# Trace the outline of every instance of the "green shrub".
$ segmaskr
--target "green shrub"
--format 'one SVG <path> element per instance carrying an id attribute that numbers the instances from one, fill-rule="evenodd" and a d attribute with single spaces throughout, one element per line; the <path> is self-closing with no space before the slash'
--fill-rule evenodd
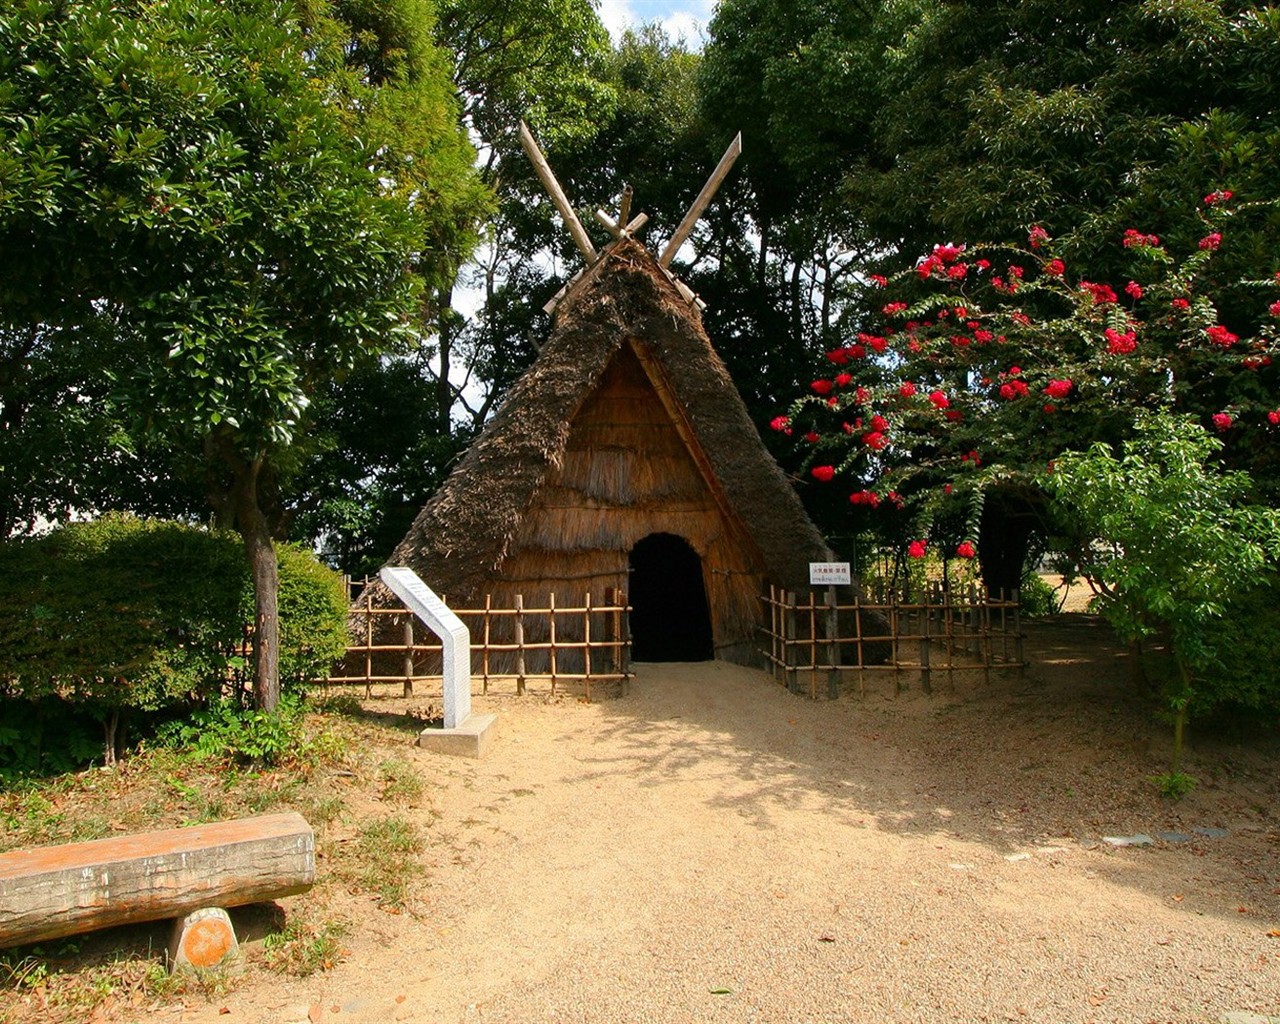
<path id="1" fill-rule="evenodd" d="M 237 651 L 254 608 L 250 576 L 240 537 L 176 523 L 149 521 L 114 515 L 93 522 L 70 524 L 44 536 L 0 543 L 0 703 L 6 706 L 5 723 L 18 705 L 41 709 L 46 717 L 57 712 L 87 714 L 108 727 L 108 746 L 113 742 L 115 721 L 124 710 L 143 719 L 184 714 L 191 708 L 217 702 L 241 662 Z M 323 674 L 345 647 L 345 594 L 340 578 L 303 549 L 280 545 L 281 677 L 293 682 Z M 0 773 L 48 769 L 22 739 L 0 732 Z"/>
<path id="2" fill-rule="evenodd" d="M 1059 600 L 1056 591 L 1041 576 L 1033 572 L 1024 577 L 1019 593 L 1021 610 L 1025 614 L 1031 616 L 1052 615 L 1059 611 Z"/>
<path id="3" fill-rule="evenodd" d="M 1243 716 L 1267 724 L 1280 720 L 1280 662 L 1275 655 L 1280 649 L 1280 576 L 1269 574 L 1254 587 L 1229 601 L 1217 626 L 1216 664 L 1203 674 L 1196 696 L 1195 709 L 1199 714 L 1214 712 Z"/>

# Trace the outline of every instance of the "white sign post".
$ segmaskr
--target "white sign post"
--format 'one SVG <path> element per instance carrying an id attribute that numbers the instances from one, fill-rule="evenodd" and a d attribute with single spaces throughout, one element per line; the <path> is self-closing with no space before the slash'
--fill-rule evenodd
<path id="1" fill-rule="evenodd" d="M 426 729 L 419 737 L 419 746 L 430 746 L 443 752 L 462 753 L 478 757 L 482 752 L 485 733 L 496 717 L 492 715 L 471 716 L 470 634 L 464 623 L 411 569 L 385 566 L 379 573 L 381 579 L 442 642 L 443 672 L 443 729 Z"/>

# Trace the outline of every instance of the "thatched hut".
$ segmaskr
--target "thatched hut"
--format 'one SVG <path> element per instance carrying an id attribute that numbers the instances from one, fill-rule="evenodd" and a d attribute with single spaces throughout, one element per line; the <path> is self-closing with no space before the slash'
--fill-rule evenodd
<path id="1" fill-rule="evenodd" d="M 638 660 L 696 660 L 713 656 L 755 663 L 762 590 L 769 581 L 791 588 L 807 584 L 808 562 L 832 557 L 785 477 L 765 448 L 727 371 L 708 340 L 697 306 L 644 246 L 626 238 L 608 247 L 563 296 L 555 311 L 553 329 L 538 357 L 392 554 L 390 564 L 409 566 L 456 607 L 478 607 L 490 594 L 494 605 L 510 607 L 518 593 L 528 608 L 549 599 L 603 602 L 609 588 L 621 588 L 630 602 L 634 658 Z"/>

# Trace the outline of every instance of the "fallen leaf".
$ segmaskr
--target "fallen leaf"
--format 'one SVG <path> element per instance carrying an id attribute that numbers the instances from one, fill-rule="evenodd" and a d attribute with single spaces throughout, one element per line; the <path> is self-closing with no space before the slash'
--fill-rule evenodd
<path id="1" fill-rule="evenodd" d="M 319 1004 L 313 1004 L 309 1007 L 308 1014 L 308 1018 L 311 1024 L 318 1024 L 323 1014 L 323 1010 Z"/>
<path id="2" fill-rule="evenodd" d="M 1275 937 L 1280 938 L 1280 929 L 1270 929 L 1266 934 L 1270 937 Z"/>
<path id="3" fill-rule="evenodd" d="M 1183 894 L 1176 894 L 1171 898 L 1176 902 L 1183 902 L 1184 898 Z"/>
<path id="4" fill-rule="evenodd" d="M 727 988 L 717 988 L 709 990 L 712 995 L 725 995 L 732 994 L 732 990 Z"/>
<path id="5" fill-rule="evenodd" d="M 406 999 L 406 995 L 400 994 L 395 997 L 395 1002 L 398 1004 L 403 1003 Z"/>
<path id="6" fill-rule="evenodd" d="M 830 943 L 835 942 L 835 938 L 833 936 L 824 934 L 819 937 L 819 942 L 825 942 Z"/>
<path id="7" fill-rule="evenodd" d="M 225 1006 L 221 1006 L 218 1011 L 219 1015 L 227 1015 L 231 1013 L 230 1007 Z"/>
<path id="8" fill-rule="evenodd" d="M 1249 907 L 1241 906 L 1236 907 L 1237 913 L 1246 914 L 1250 913 Z"/>

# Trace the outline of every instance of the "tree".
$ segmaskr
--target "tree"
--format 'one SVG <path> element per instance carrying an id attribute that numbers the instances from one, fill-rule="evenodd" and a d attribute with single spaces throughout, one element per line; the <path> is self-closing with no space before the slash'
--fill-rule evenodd
<path id="1" fill-rule="evenodd" d="M 1267 568 L 1280 559 L 1280 511 L 1256 504 L 1251 480 L 1243 472 L 1220 472 L 1212 458 L 1222 444 L 1191 418 L 1160 414 L 1139 414 L 1134 437 L 1122 444 L 1119 458 L 1106 443 L 1060 456 L 1045 483 L 1083 535 L 1101 541 L 1082 548 L 1083 572 L 1101 589 L 1102 609 L 1122 637 L 1135 642 L 1164 630 L 1178 666 L 1178 678 L 1166 694 L 1176 724 L 1172 765 L 1164 785 L 1171 790 L 1186 786 L 1179 777 L 1185 725 L 1191 709 L 1205 709 L 1232 692 L 1232 680 L 1221 681 L 1216 688 L 1204 675 L 1222 658 L 1221 624 L 1230 601 L 1254 589 Z"/>
<path id="2" fill-rule="evenodd" d="M 109 372 L 119 401 L 138 425 L 205 466 L 208 497 L 220 522 L 234 522 L 246 545 L 256 596 L 255 698 L 260 708 L 273 708 L 279 693 L 274 522 L 281 512 L 281 485 L 297 458 L 296 442 L 308 434 L 309 404 L 319 385 L 383 351 L 412 342 L 416 268 L 438 278 L 466 252 L 437 248 L 443 238 L 465 247 L 478 196 L 455 117 L 422 118 L 424 96 L 440 107 L 441 90 L 405 71 L 406 91 L 377 93 L 376 75 L 352 70 L 341 28 L 323 19 L 309 35 L 285 5 L 264 0 L 217 4 L 197 0 L 44 2 L 31 0 L 0 13 L 0 246 L 15 259 L 0 302 L 5 338 L 35 332 L 68 354 L 62 338 L 110 337 Z M 435 156 L 430 173 L 403 172 L 408 155 L 389 134 L 411 127 L 414 149 Z"/>
<path id="3" fill-rule="evenodd" d="M 1155 237 L 1132 229 L 1112 244 L 1134 264 L 1129 280 L 1098 281 L 1064 260 L 1047 232 L 1036 226 L 1023 247 L 938 245 L 915 265 L 883 283 L 881 324 L 827 354 L 832 367 L 773 426 L 780 432 L 804 437 L 817 480 L 853 479 L 851 500 L 863 518 L 909 522 L 918 541 L 929 537 L 982 559 L 984 581 L 992 592 L 1016 588 L 1025 569 L 1029 540 L 1045 526 L 1035 520 L 1045 509 L 1045 475 L 1063 452 L 1126 441 L 1143 411 L 1171 410 L 1192 417 L 1224 438 L 1223 463 L 1255 473 L 1260 501 L 1276 501 L 1274 438 L 1280 423 L 1280 383 L 1274 358 L 1280 351 L 1280 278 L 1253 276 L 1224 291 L 1236 308 L 1250 295 L 1263 324 L 1252 338 L 1233 332 L 1207 283 L 1215 281 L 1215 261 L 1232 246 L 1237 224 L 1253 227 L 1271 217 L 1271 204 L 1237 203 L 1227 191 L 1214 191 L 1200 207 L 1201 238 L 1181 260 Z"/>

